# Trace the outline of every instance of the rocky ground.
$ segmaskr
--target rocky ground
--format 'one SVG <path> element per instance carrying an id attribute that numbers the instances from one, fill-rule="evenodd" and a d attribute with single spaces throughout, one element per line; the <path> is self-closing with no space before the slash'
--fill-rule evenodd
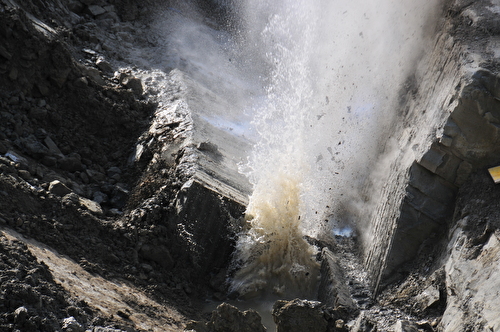
<path id="1" fill-rule="evenodd" d="M 0 6 L 0 331 L 179 331 L 187 328 L 199 331 L 261 331 L 260 318 L 253 310 L 242 312 L 225 303 L 212 316 L 203 313 L 205 300 L 226 301 L 223 286 L 224 274 L 196 275 L 179 242 L 162 221 L 176 214 L 171 200 L 181 188 L 180 176 L 170 164 L 151 163 L 160 148 L 156 142 L 138 154 L 136 142 L 150 142 L 158 138 L 151 131 L 151 122 L 159 107 L 158 96 L 163 87 L 171 99 L 177 98 L 175 86 L 158 87 L 149 74 L 158 56 L 153 53 L 164 47 L 160 36 L 151 28 L 149 18 L 157 10 L 182 10 L 183 2 L 94 0 L 68 1 L 2 0 Z M 441 245 L 424 247 L 417 261 L 403 269 L 404 280 L 387 288 L 374 303 L 364 281 L 356 273 L 356 257 L 343 265 L 362 314 L 348 326 L 346 321 L 351 317 L 323 306 L 318 302 L 280 302 L 275 305 L 276 321 L 283 321 L 280 331 L 289 331 L 290 317 L 300 317 L 301 322 L 294 325 L 339 331 L 384 331 L 399 325 L 401 331 L 436 331 L 446 313 L 450 295 L 444 266 L 450 251 L 447 236 Z M 466 257 L 477 257 L 497 230 L 499 189 L 481 168 L 460 188 L 454 220 L 450 225 L 452 239 L 455 222 L 462 226 Z M 183 129 L 174 121 L 161 128 L 162 144 L 176 139 Z M 357 244 L 339 238 L 338 246 L 330 249 L 352 256 Z M 201 7 L 210 24 L 222 24 L 220 13 L 205 5 Z M 138 49 L 152 52 L 140 62 L 133 51 Z M 180 150 L 172 154 L 175 160 L 182 158 L 184 152 Z M 494 71 L 496 64 L 490 63 L 488 68 Z M 480 330 L 471 323 L 470 331 Z"/>
<path id="2" fill-rule="evenodd" d="M 70 1 L 67 5 L 57 2 L 3 1 L 0 6 L 0 222 L 5 229 L 14 230 L 29 238 L 35 239 L 65 255 L 86 271 L 109 280 L 120 280 L 136 290 L 142 290 L 159 304 L 176 308 L 181 314 L 172 314 L 166 326 L 155 330 L 180 330 L 187 320 L 199 318 L 198 307 L 192 304 L 191 298 L 203 298 L 204 286 L 193 286 L 188 272 L 179 264 L 175 265 L 165 244 L 168 240 L 165 227 L 149 223 L 132 211 L 154 190 L 137 184 L 148 183 L 141 175 L 145 165 L 129 161 L 137 140 L 146 129 L 156 106 L 152 98 L 147 98 L 140 79 L 134 76 L 132 66 L 125 60 L 132 42 L 147 44 L 146 35 L 136 32 L 144 26 L 140 19 L 143 2 Z M 2 233 L 2 249 L 0 330 L 43 331 L 92 329 L 106 332 L 118 328 L 131 331 L 137 328 L 129 314 L 117 308 L 106 316 L 60 286 L 43 263 L 20 240 Z M 156 315 L 132 300 L 127 299 L 134 310 L 150 316 Z M 176 185 L 165 172 L 157 175 L 175 192 Z M 73 323 L 81 327 L 69 327 Z"/>

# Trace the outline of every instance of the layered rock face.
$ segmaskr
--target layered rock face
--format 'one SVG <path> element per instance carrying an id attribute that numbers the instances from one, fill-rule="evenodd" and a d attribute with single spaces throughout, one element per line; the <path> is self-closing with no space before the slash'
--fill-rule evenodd
<path id="1" fill-rule="evenodd" d="M 396 139 L 400 150 L 388 171 L 387 182 L 372 221 L 372 240 L 365 247 L 367 267 L 374 277 L 374 287 L 376 292 L 403 275 L 416 269 L 423 261 L 414 259 L 425 252 L 429 256 L 426 270 L 443 276 L 435 288 L 440 290 L 431 302 L 438 301 L 444 312 L 440 327 L 444 331 L 464 331 L 473 326 L 473 330 L 496 329 L 498 324 L 491 305 L 497 301 L 490 295 L 498 277 L 492 262 L 496 259 L 497 243 L 494 206 L 486 201 L 465 193 L 473 184 L 492 195 L 496 192 L 492 180 L 486 177 L 488 167 L 495 166 L 500 161 L 498 113 L 497 39 L 498 32 L 493 23 L 497 18 L 498 9 L 496 5 L 480 1 L 468 4 L 457 1 L 450 6 L 446 23 L 437 40 L 434 50 L 429 53 L 424 66 L 417 71 L 418 87 L 402 106 L 403 113 L 401 130 Z M 398 291 L 410 289 L 408 279 Z M 458 192 L 462 204 L 455 207 Z M 463 201 L 464 194 L 471 202 Z M 478 205 L 475 200 L 484 202 Z"/>
<path id="2" fill-rule="evenodd" d="M 498 162 L 498 112 L 496 92 L 499 78 L 491 71 L 480 66 L 491 68 L 490 63 L 497 61 L 495 57 L 477 45 L 471 46 L 468 33 L 481 41 L 481 46 L 493 47 L 494 39 L 474 30 L 474 26 L 481 24 L 488 25 L 490 21 L 495 19 L 495 11 L 485 3 L 477 3 L 465 10 L 455 3 L 450 8 L 448 20 L 436 41 L 435 47 L 422 64 L 415 75 L 419 80 L 416 88 L 402 105 L 401 125 L 396 138 L 399 150 L 388 173 L 388 181 L 372 221 L 374 236 L 374 241 L 367 246 L 367 265 L 378 277 L 376 283 L 387 280 L 397 267 L 413 258 L 421 244 L 433 234 L 443 234 L 452 220 L 456 193 L 473 171 Z M 470 29 L 461 22 L 470 15 L 476 15 L 477 20 Z"/>

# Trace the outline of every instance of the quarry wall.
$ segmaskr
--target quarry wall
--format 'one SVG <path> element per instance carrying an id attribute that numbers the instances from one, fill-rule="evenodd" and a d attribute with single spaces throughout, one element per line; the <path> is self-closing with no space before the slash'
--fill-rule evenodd
<path id="1" fill-rule="evenodd" d="M 456 195 L 460 187 L 474 170 L 491 166 L 499 161 L 499 140 L 498 77 L 489 69 L 496 60 L 494 51 L 497 37 L 478 28 L 478 24 L 486 28 L 495 16 L 493 7 L 488 7 L 489 2 L 478 2 L 471 6 L 465 6 L 458 1 L 451 5 L 447 15 L 447 22 L 443 25 L 432 50 L 421 63 L 415 75 L 417 89 L 410 89 L 401 108 L 401 115 L 395 137 L 398 146 L 386 174 L 386 180 L 371 220 L 370 239 L 365 246 L 365 263 L 372 276 L 375 290 L 405 274 L 400 268 L 415 257 L 424 243 L 436 242 L 446 234 L 452 220 Z"/>

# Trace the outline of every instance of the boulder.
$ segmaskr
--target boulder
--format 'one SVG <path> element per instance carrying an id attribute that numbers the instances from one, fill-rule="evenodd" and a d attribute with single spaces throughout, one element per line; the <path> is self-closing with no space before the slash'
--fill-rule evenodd
<path id="1" fill-rule="evenodd" d="M 50 182 L 48 190 L 51 193 L 58 196 L 62 197 L 72 192 L 67 186 L 58 180 L 53 180 L 55 181 Z"/>
<path id="2" fill-rule="evenodd" d="M 156 262 L 166 268 L 170 268 L 174 266 L 174 261 L 171 256 L 169 250 L 165 246 L 161 245 L 157 246 L 148 244 L 144 244 L 141 248 L 139 252 L 140 256 L 148 260 Z"/>
<path id="3" fill-rule="evenodd" d="M 434 285 L 430 285 L 432 286 L 427 287 L 423 292 L 418 295 L 417 294 L 416 301 L 420 308 L 424 309 L 424 310 L 439 302 L 440 298 L 440 292 L 438 287 Z"/>
<path id="4" fill-rule="evenodd" d="M 118 185 L 113 189 L 112 195 L 111 202 L 115 207 L 119 208 L 123 208 L 126 204 L 128 200 L 129 192 L 129 191 Z"/>
<path id="5" fill-rule="evenodd" d="M 94 16 L 97 16 L 105 13 L 106 11 L 104 8 L 98 5 L 89 5 L 87 9 L 88 13 Z"/>
<path id="6" fill-rule="evenodd" d="M 324 313 L 324 307 L 321 302 L 296 299 L 294 301 L 288 301 L 280 300 L 275 303 L 273 307 L 273 317 L 277 327 L 277 332 L 301 332 L 305 331 L 326 332 L 328 328 L 328 323 Z"/>
<path id="7" fill-rule="evenodd" d="M 21 306 L 14 311 L 14 321 L 16 324 L 21 325 L 27 320 L 28 316 L 28 311 L 26 307 L 25 306 Z"/>
<path id="8" fill-rule="evenodd" d="M 69 332 L 84 332 L 85 330 L 79 322 L 72 316 L 71 317 L 65 318 L 62 322 L 62 331 Z"/>
<path id="9" fill-rule="evenodd" d="M 142 82 L 139 78 L 127 76 L 121 80 L 121 84 L 128 89 L 130 89 L 133 91 L 135 95 L 140 96 L 143 94 L 143 89 Z"/>
<path id="10" fill-rule="evenodd" d="M 98 215 L 102 215 L 103 213 L 103 211 L 100 205 L 96 202 L 89 199 L 87 199 L 83 197 L 79 197 L 79 204 L 91 212 Z"/>
<path id="11" fill-rule="evenodd" d="M 256 311 L 252 310 L 241 311 L 237 308 L 227 303 L 222 303 L 212 313 L 211 321 L 207 323 L 208 331 L 213 332 L 263 332 L 267 329 L 262 325 L 260 316 Z"/>
<path id="12" fill-rule="evenodd" d="M 397 332 L 419 332 L 419 328 L 417 324 L 416 323 L 405 320 L 398 320 L 395 325 L 394 327 L 394 331 Z"/>
<path id="13" fill-rule="evenodd" d="M 72 154 L 70 155 L 65 157 L 60 160 L 59 161 L 59 167 L 63 170 L 65 170 L 71 172 L 82 171 L 83 169 L 80 156 L 77 154 Z"/>

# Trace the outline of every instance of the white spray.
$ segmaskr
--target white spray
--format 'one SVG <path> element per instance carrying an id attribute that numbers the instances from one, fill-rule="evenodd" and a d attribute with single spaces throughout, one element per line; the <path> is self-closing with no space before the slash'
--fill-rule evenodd
<path id="1" fill-rule="evenodd" d="M 236 258 L 239 268 L 232 281 L 232 289 L 248 296 L 271 292 L 286 296 L 312 296 L 318 271 L 313 249 L 304 239 L 305 234 L 319 238 L 332 237 L 334 228 L 358 222 L 355 218 L 370 215 L 367 211 L 351 211 L 362 187 L 391 133 L 391 126 L 396 118 L 397 97 L 405 80 L 414 68 L 424 49 L 426 36 L 437 1 L 427 1 L 423 4 L 408 0 L 397 1 L 387 0 L 369 1 L 361 0 L 316 1 L 298 0 L 264 1 L 250 1 L 240 9 L 244 14 L 246 46 L 261 63 L 261 70 L 269 70 L 261 80 L 266 87 L 266 95 L 255 107 L 253 124 L 260 137 L 244 169 L 255 187 L 247 211 L 249 231 L 241 235 L 237 244 Z"/>
<path id="2" fill-rule="evenodd" d="M 163 30 L 170 30 L 168 52 L 177 51 L 170 60 L 173 66 L 179 67 L 227 100 L 231 107 L 211 105 L 203 116 L 242 122 L 248 128 L 242 135 L 256 139 L 254 148 L 241 168 L 254 186 L 247 210 L 247 229 L 239 237 L 235 254 L 236 271 L 231 283 L 232 290 L 246 296 L 274 293 L 284 296 L 313 297 L 319 268 L 315 258 L 315 250 L 304 239 L 304 235 L 320 238 L 331 238 L 336 227 L 350 226 L 363 232 L 362 216 L 368 221 L 370 212 L 360 208 L 358 196 L 372 169 L 382 170 L 377 165 L 377 157 L 384 149 L 397 113 L 397 98 L 403 83 L 411 73 L 425 49 L 426 34 L 433 29 L 432 18 L 439 0 L 416 2 L 412 0 L 259 0 L 239 1 L 219 0 L 226 6 L 234 5 L 240 30 L 232 35 L 206 27 L 196 15 L 188 15 L 188 9 L 177 6 Z M 246 116 L 253 119 L 251 124 L 245 122 Z"/>

